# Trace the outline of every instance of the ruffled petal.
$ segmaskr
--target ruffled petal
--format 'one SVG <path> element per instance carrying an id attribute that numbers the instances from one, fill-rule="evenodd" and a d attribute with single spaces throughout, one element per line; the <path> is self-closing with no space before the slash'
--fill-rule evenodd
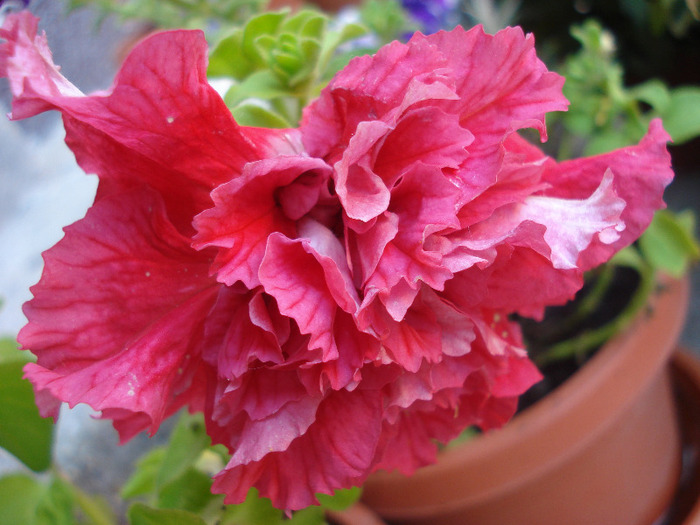
<path id="1" fill-rule="evenodd" d="M 277 234 L 270 236 L 266 254 L 260 269 L 260 277 L 265 291 L 275 298 L 282 314 L 294 319 L 302 334 L 309 334 L 308 349 L 319 348 L 322 352 L 319 382 L 323 390 L 323 376 L 329 380 L 331 388 L 340 389 L 356 379 L 356 372 L 363 363 L 365 352 L 370 356 L 377 345 L 370 337 L 360 332 L 346 312 L 354 312 L 357 307 L 356 293 L 347 275 L 347 266 L 343 267 L 342 261 L 334 260 L 333 251 L 343 252 L 337 240 L 322 226 L 312 222 L 316 226 L 304 229 L 308 233 L 315 231 L 314 240 L 294 241 Z"/>
<path id="2" fill-rule="evenodd" d="M 485 307 L 518 312 L 528 317 L 541 318 L 547 305 L 562 304 L 573 297 L 583 284 L 583 272 L 608 260 L 615 253 L 638 237 L 651 220 L 654 210 L 664 206 L 661 195 L 673 176 L 665 144 L 668 138 L 658 121 L 654 121 L 647 136 L 639 144 L 600 156 L 557 163 L 520 139 L 510 139 L 504 168 L 509 180 L 517 181 L 515 161 L 523 159 L 524 179 L 532 182 L 532 195 L 526 196 L 520 186 L 508 181 L 502 190 L 496 184 L 474 202 L 462 208 L 460 217 L 468 217 L 473 204 L 475 217 L 485 214 L 489 203 L 498 205 L 488 218 L 476 223 L 470 220 L 469 228 L 451 234 L 449 252 L 445 259 L 453 270 L 463 269 L 448 286 L 448 296 L 474 304 L 480 300 Z"/>
<path id="3" fill-rule="evenodd" d="M 591 194 L 593 188 L 599 187 L 608 173 L 612 173 L 613 181 L 612 190 L 627 204 L 621 215 L 621 219 L 625 226 L 618 239 L 608 242 L 601 238 L 594 238 L 589 248 L 582 254 L 578 264 L 581 269 L 587 270 L 608 260 L 612 255 L 638 238 L 650 223 L 655 210 L 666 207 L 662 198 L 664 189 L 673 179 L 670 155 L 666 146 L 671 137 L 664 131 L 660 120 L 656 119 L 651 122 L 648 132 L 637 145 L 624 148 L 602 155 L 568 161 L 557 164 L 548 164 L 543 180 L 551 185 L 551 190 L 547 190 L 546 194 L 558 197 L 580 199 L 582 195 Z"/>
<path id="4" fill-rule="evenodd" d="M 0 44 L 0 77 L 7 77 L 13 94 L 16 98 L 13 102 L 14 118 L 25 118 L 53 108 L 52 104 L 43 99 L 47 97 L 79 97 L 83 95 L 81 91 L 61 75 L 58 67 L 54 64 L 45 34 L 38 35 L 38 19 L 28 11 L 9 15 L 0 32 L 0 37 L 7 42 Z"/>
<path id="5" fill-rule="evenodd" d="M 445 57 L 427 41 L 410 46 L 395 41 L 379 49 L 376 55 L 355 58 L 335 76 L 317 100 L 305 108 L 301 126 L 304 145 L 311 155 L 328 159 L 334 164 L 348 145 L 360 122 L 387 118 L 388 122 L 416 103 L 428 100 L 455 99 L 456 95 L 452 89 L 453 80 L 444 73 Z"/>
<path id="6" fill-rule="evenodd" d="M 443 31 L 429 36 L 415 34 L 408 45 L 428 41 L 437 48 L 445 59 L 456 83 L 455 90 L 459 97 L 453 101 L 445 101 L 438 104 L 461 116 L 462 124 L 474 134 L 476 143 L 485 145 L 489 143 L 496 144 L 510 131 L 517 129 L 524 124 L 535 127 L 545 136 L 544 120 L 546 112 L 566 110 L 568 103 L 561 91 L 564 81 L 562 76 L 548 71 L 544 63 L 536 57 L 533 34 L 525 35 L 520 27 L 509 27 L 493 35 L 486 34 L 482 27 L 478 26 L 468 31 L 460 27 L 448 32 Z"/>
<path id="7" fill-rule="evenodd" d="M 549 259 L 554 268 L 561 269 L 577 268 L 579 257 L 592 243 L 595 237 L 600 244 L 612 244 L 620 238 L 620 234 L 626 227 L 620 216 L 627 203 L 618 197 L 613 188 L 613 176 L 609 171 L 602 179 L 598 188 L 587 199 L 577 200 L 534 195 L 528 197 L 521 203 L 500 207 L 486 220 L 471 227 L 464 242 L 466 246 L 474 248 L 489 248 L 505 241 L 517 246 L 529 247 Z M 544 228 L 528 227 L 528 222 Z"/>
<path id="8" fill-rule="evenodd" d="M 9 16 L 0 36 L 0 73 L 10 78 L 14 119 L 57 108 L 63 115 L 68 142 L 82 168 L 101 177 L 96 204 L 45 257 L 46 269 L 26 310 L 30 323 L 20 332 L 20 342 L 39 356 L 26 370 L 43 414 L 56 416 L 59 401 L 88 403 L 112 421 L 124 440 L 144 429 L 153 432 L 164 418 L 183 407 L 203 412 L 211 441 L 227 446 L 233 457 L 213 485 L 231 503 L 243 501 L 253 485 L 277 507 L 292 510 L 316 503 L 315 494 L 361 484 L 373 470 L 398 468 L 407 473 L 435 459 L 437 441 L 447 441 L 471 423 L 486 430 L 503 425 L 514 414 L 518 396 L 540 379 L 510 314 L 541 315 L 545 306 L 566 300 L 580 287 L 583 272 L 635 239 L 648 223 L 672 174 L 662 126 L 655 120 L 641 144 L 605 155 L 558 164 L 516 133 L 530 126 L 545 140 L 544 113 L 566 108 L 561 79 L 535 56 L 533 38 L 512 27 L 490 37 L 480 28 L 414 36 L 407 44 L 395 42 L 366 57 L 352 60 L 305 110 L 300 130 L 241 128 L 206 80 L 206 46 L 201 32 L 174 31 L 148 37 L 129 55 L 111 90 L 86 97 L 61 76 L 31 14 Z"/>
<path id="9" fill-rule="evenodd" d="M 493 35 L 486 35 L 480 26 L 467 31 L 458 26 L 455 30 L 427 36 L 416 34 L 409 43 L 427 40 L 437 47 L 445 58 L 456 82 L 455 90 L 459 99 L 439 103 L 446 111 L 460 115 L 460 123 L 476 137 L 468 149 L 469 155 L 459 175 L 463 184 L 464 202 L 468 202 L 495 181 L 500 165 L 500 145 L 510 132 L 526 127 L 536 128 L 546 140 L 545 114 L 550 111 L 566 110 L 568 103 L 561 91 L 564 81 L 563 77 L 547 70 L 546 66 L 536 57 L 533 34 L 524 35 L 519 27 L 507 28 Z"/>
<path id="10" fill-rule="evenodd" d="M 251 486 L 255 486 L 263 497 L 269 497 L 280 508 L 296 510 L 318 503 L 315 493 L 332 494 L 337 487 L 349 487 L 358 484 L 368 474 L 379 436 L 381 417 L 381 400 L 374 392 L 335 392 L 322 402 L 318 409 L 315 423 L 311 425 L 305 434 L 291 442 L 286 451 L 269 453 L 260 460 L 243 464 L 231 461 L 224 470 L 216 476 L 212 490 L 226 495 L 225 503 L 239 503 L 244 500 Z"/>
<path id="11" fill-rule="evenodd" d="M 435 289 L 442 289 L 445 282 L 454 275 L 442 263 L 442 253 L 425 249 L 430 236 L 446 230 L 450 231 L 460 226 L 456 216 L 456 204 L 459 198 L 459 191 L 443 174 L 441 170 L 418 163 L 403 175 L 401 180 L 392 193 L 391 213 L 396 215 L 399 227 L 395 237 L 384 247 L 383 252 L 373 272 L 367 279 L 363 288 L 368 296 L 372 290 L 378 290 L 380 298 L 394 319 L 399 322 L 410 305 L 414 294 L 405 294 L 406 290 L 396 289 L 398 284 L 404 283 L 416 291 L 420 281 Z M 361 250 L 370 251 L 363 246 L 366 235 L 370 244 L 374 244 L 376 235 L 371 231 L 367 234 L 357 235 L 356 243 Z"/>
<path id="12" fill-rule="evenodd" d="M 402 410 L 396 420 L 391 422 L 385 421 L 378 448 L 381 453 L 377 455 L 377 460 L 372 471 L 383 470 L 389 471 L 396 470 L 405 475 L 412 475 L 417 468 L 434 463 L 437 457 L 438 447 L 436 443 L 437 435 L 444 439 L 440 440 L 446 442 L 455 437 L 465 428 L 465 418 L 455 417 L 458 413 L 454 406 L 445 404 L 439 405 L 434 399 L 429 402 L 416 402 L 410 408 Z"/>
<path id="13" fill-rule="evenodd" d="M 260 273 L 265 291 L 277 300 L 282 314 L 295 320 L 301 332 L 311 335 L 310 347 L 323 349 L 325 359 L 337 358 L 337 350 L 332 339 L 332 326 L 337 306 L 329 292 L 321 268 L 300 242 L 292 241 L 279 234 L 275 234 L 270 237 L 266 258 L 261 266 Z"/>
<path id="14" fill-rule="evenodd" d="M 306 396 L 288 403 L 272 414 L 264 418 L 255 420 L 248 419 L 241 430 L 239 442 L 230 460 L 230 464 L 246 464 L 262 460 L 267 454 L 278 452 L 284 452 L 294 440 L 305 433 L 316 418 L 316 413 L 322 398 Z"/>
<path id="15" fill-rule="evenodd" d="M 250 367 L 279 364 L 284 360 L 282 346 L 289 336 L 289 320 L 279 314 L 272 298 L 264 297 L 261 290 L 246 293 L 223 286 L 219 291 L 216 303 L 208 314 L 204 330 L 203 349 L 203 358 L 217 369 L 219 377 L 231 380 L 241 376 L 248 371 Z"/>
<path id="16" fill-rule="evenodd" d="M 187 242 L 168 221 L 162 202 L 152 191 L 133 191 L 101 200 L 87 212 L 86 218 L 67 228 L 65 238 L 45 254 L 45 269 L 40 282 L 31 289 L 35 297 L 26 304 L 24 310 L 29 322 L 19 333 L 20 344 L 38 355 L 37 364 L 27 368 L 27 375 L 38 390 L 47 390 L 54 396 L 73 405 L 84 401 L 97 410 L 117 408 L 147 415 L 149 430 L 154 431 L 177 397 L 187 390 L 198 362 L 202 323 L 215 298 L 216 290 L 208 273 L 208 256 L 191 251 Z"/>
<path id="17" fill-rule="evenodd" d="M 455 278 L 448 282 L 443 294 L 446 298 L 466 307 L 480 306 L 487 309 L 512 312 L 516 312 L 523 316 L 538 319 L 543 316 L 545 307 L 549 305 L 560 305 L 571 299 L 583 284 L 583 273 L 577 269 L 566 270 L 554 268 L 548 259 L 530 248 L 525 248 L 505 245 L 499 247 L 493 262 L 483 269 L 476 265 L 456 274 Z"/>
<path id="18" fill-rule="evenodd" d="M 417 163 L 424 165 L 437 167 L 450 172 L 459 168 L 468 156 L 468 147 L 474 140 L 473 134 L 461 126 L 457 115 L 447 113 L 438 108 L 428 106 L 409 110 L 399 118 L 394 128 L 382 143 L 374 163 L 374 169 L 386 183 L 388 187 L 393 187 L 398 178 Z"/>
<path id="19" fill-rule="evenodd" d="M 390 200 L 391 192 L 379 175 L 375 173 L 369 161 L 373 157 L 372 151 L 391 129 L 389 125 L 381 121 L 360 122 L 355 133 L 344 152 L 341 160 L 334 164 L 336 189 L 344 210 L 349 218 L 365 222 L 369 221 L 387 210 Z"/>
<path id="20" fill-rule="evenodd" d="M 245 412 L 248 419 L 255 420 L 261 420 L 269 417 L 277 412 L 284 406 L 308 396 L 308 392 L 298 378 L 298 373 L 294 370 L 279 368 L 266 368 L 260 367 L 250 369 L 247 374 L 234 381 L 224 380 L 220 381 L 212 410 L 211 419 L 219 424 L 226 424 L 232 414 L 239 412 Z"/>
<path id="21" fill-rule="evenodd" d="M 422 293 L 418 290 L 411 290 L 411 304 L 399 322 L 393 319 L 386 308 L 368 295 L 357 317 L 359 325 L 362 329 L 374 334 L 380 340 L 388 361 L 396 364 L 410 372 L 417 372 L 425 361 L 433 363 L 440 362 L 443 357 L 442 341 L 448 342 L 447 338 L 443 340 L 442 327 L 453 329 L 449 325 L 443 324 L 448 319 L 438 320 L 438 313 L 444 313 L 438 301 L 438 305 L 428 292 Z M 463 343 L 469 338 L 469 323 L 463 327 L 466 332 L 460 332 L 457 340 L 461 339 Z M 461 352 L 455 348 L 453 339 L 448 352 Z M 463 351 L 469 351 L 467 346 Z M 453 335 L 458 333 L 452 330 Z M 436 309 L 430 308 L 437 305 Z"/>
<path id="22" fill-rule="evenodd" d="M 394 197 L 392 191 L 407 171 L 414 169 L 414 164 L 433 166 L 439 170 L 457 169 L 467 156 L 466 147 L 473 139 L 472 133 L 460 127 L 457 116 L 447 114 L 437 108 L 424 107 L 408 111 L 405 115 L 392 115 L 391 119 L 360 122 L 343 153 L 341 160 L 334 164 L 335 172 L 334 178 L 336 190 L 344 210 L 349 218 L 365 222 L 369 221 L 386 211 Z"/>
<path id="23" fill-rule="evenodd" d="M 240 279 L 249 289 L 259 285 L 258 269 L 264 256 L 268 237 L 276 231 L 294 239 L 297 234 L 296 220 L 311 210 L 318 200 L 322 184 L 327 181 L 330 169 L 323 161 L 301 156 L 284 156 L 250 163 L 246 165 L 242 176 L 218 187 L 212 194 L 215 206 L 197 216 L 194 223 L 197 230 L 194 246 L 198 249 L 213 246 L 220 248 L 212 268 L 217 271 L 217 279 L 224 284 L 231 285 Z M 282 206 L 277 204 L 282 198 Z"/>
<path id="24" fill-rule="evenodd" d="M 27 12 L 8 16 L 2 35 L 7 41 L 0 48 L 0 76 L 8 76 L 14 95 L 12 118 L 25 118 L 50 109 L 58 109 L 63 115 L 67 133 L 66 141 L 73 151 L 80 166 L 88 173 L 96 173 L 101 179 L 99 196 L 147 183 L 161 194 L 171 219 L 181 231 L 190 233 L 192 216 L 211 205 L 209 194 L 214 187 L 237 176 L 246 162 L 264 157 L 288 143 L 285 130 L 250 130 L 250 134 L 236 124 L 221 98 L 206 81 L 207 47 L 203 33 L 196 31 L 173 31 L 156 34 L 139 43 L 126 59 L 111 90 L 85 97 L 61 76 L 53 62 L 44 37 L 36 34 L 37 20 Z"/>

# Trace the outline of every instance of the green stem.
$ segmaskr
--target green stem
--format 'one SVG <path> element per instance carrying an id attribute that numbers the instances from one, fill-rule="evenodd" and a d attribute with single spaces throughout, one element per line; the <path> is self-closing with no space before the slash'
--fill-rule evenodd
<path id="1" fill-rule="evenodd" d="M 581 300 L 577 306 L 576 310 L 568 317 L 564 321 L 562 329 L 568 331 L 593 313 L 600 305 L 609 289 L 615 274 L 615 266 L 611 264 L 607 264 L 602 266 L 590 290 Z"/>
<path id="2" fill-rule="evenodd" d="M 100 504 L 96 498 L 89 495 L 54 468 L 53 474 L 62 480 L 66 487 L 70 489 L 74 498 L 75 502 L 81 510 L 87 519 L 88 523 L 92 525 L 117 525 L 113 515 L 105 505 Z"/>
<path id="3" fill-rule="evenodd" d="M 188 1 L 180 0 L 166 0 L 167 2 L 176 7 L 178 7 L 185 10 L 190 10 L 194 7 L 192 3 Z"/>
<path id="4" fill-rule="evenodd" d="M 551 347 L 536 358 L 536 364 L 541 367 L 554 361 L 575 357 L 581 357 L 594 348 L 604 343 L 613 336 L 627 327 L 644 307 L 654 289 L 655 281 L 655 273 L 652 267 L 646 263 L 636 268 L 640 275 L 640 281 L 637 288 L 624 309 L 617 317 L 601 327 L 581 333 L 570 339 L 559 343 Z"/>

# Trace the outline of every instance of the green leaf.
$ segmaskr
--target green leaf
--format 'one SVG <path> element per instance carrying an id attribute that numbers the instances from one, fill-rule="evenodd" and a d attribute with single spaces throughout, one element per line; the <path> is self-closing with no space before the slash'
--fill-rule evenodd
<path id="1" fill-rule="evenodd" d="M 172 509 L 155 509 L 147 506 L 141 503 L 136 503 L 130 507 L 127 514 L 130 525 L 206 525 L 205 521 L 197 515 L 187 511 Z"/>
<path id="2" fill-rule="evenodd" d="M 360 7 L 360 16 L 363 23 L 368 26 L 372 33 L 378 36 L 382 42 L 387 43 L 393 40 L 400 38 L 402 34 L 413 31 L 418 28 L 409 18 L 406 12 L 398 0 L 365 0 Z"/>
<path id="3" fill-rule="evenodd" d="M 25 474 L 15 474 L 0 478 L 0 513 L 3 523 L 29 525 L 34 523 L 37 505 L 41 499 L 45 489 L 36 479 Z"/>
<path id="4" fill-rule="evenodd" d="M 234 107 L 243 101 L 250 98 L 264 100 L 269 100 L 278 97 L 285 96 L 290 94 L 288 87 L 282 84 L 277 76 L 271 71 L 267 70 L 263 70 L 252 74 L 239 84 L 234 85 L 229 89 L 224 98 L 226 103 L 230 108 Z"/>
<path id="5" fill-rule="evenodd" d="M 628 127 L 619 130 L 613 129 L 606 129 L 597 131 L 591 137 L 584 150 L 585 156 L 592 156 L 609 152 L 622 147 L 628 146 L 634 142 L 633 136 L 636 136 L 635 130 Z"/>
<path id="6" fill-rule="evenodd" d="M 57 477 L 53 477 L 48 487 L 42 495 L 36 509 L 36 525 L 75 525 L 75 520 L 74 509 L 75 501 L 72 490 L 64 481 Z"/>
<path id="7" fill-rule="evenodd" d="M 242 48 L 243 54 L 251 61 L 260 67 L 264 65 L 264 57 L 260 55 L 260 50 L 257 43 L 257 39 L 263 35 L 269 35 L 276 34 L 278 29 L 286 17 L 288 13 L 280 11 L 281 12 L 270 12 L 262 14 L 252 18 L 247 22 L 243 31 Z"/>
<path id="8" fill-rule="evenodd" d="M 165 457 L 156 476 L 156 487 L 161 487 L 175 480 L 191 467 L 192 467 L 204 449 L 210 444 L 210 440 L 206 432 L 202 414 L 193 415 L 183 412 L 171 436 L 165 453 Z"/>
<path id="9" fill-rule="evenodd" d="M 273 507 L 269 499 L 260 497 L 256 489 L 252 488 L 249 492 L 244 502 L 236 505 L 227 505 L 225 509 L 221 522 L 222 525 L 283 525 L 283 515 L 282 511 Z"/>
<path id="10" fill-rule="evenodd" d="M 327 22 L 326 17 L 314 15 L 308 15 L 306 22 L 300 29 L 300 34 L 304 37 L 317 40 L 321 39 L 325 31 Z"/>
<path id="11" fill-rule="evenodd" d="M 300 36 L 313 37 L 319 37 L 324 29 L 325 22 L 322 22 L 322 25 L 314 24 L 309 25 L 309 22 L 315 19 L 325 19 L 325 16 L 318 12 L 307 9 L 296 12 L 293 16 L 287 17 L 283 22 L 280 32 L 287 33 L 294 33 Z"/>
<path id="12" fill-rule="evenodd" d="M 629 90 L 629 95 L 636 99 L 644 102 L 648 104 L 658 112 L 662 114 L 666 111 L 669 106 L 671 99 L 670 93 L 668 87 L 661 81 L 657 79 L 653 79 L 636 86 Z"/>
<path id="13" fill-rule="evenodd" d="M 331 510 L 343 510 L 347 508 L 358 500 L 361 494 L 361 487 L 351 487 L 353 488 L 337 490 L 334 495 L 317 494 L 317 497 L 322 506 Z"/>
<path id="14" fill-rule="evenodd" d="M 19 350 L 19 346 L 14 338 L 7 337 L 2 337 L 0 340 L 0 363 L 14 362 L 17 361 L 25 363 L 31 359 L 32 355 L 28 352 Z"/>
<path id="15" fill-rule="evenodd" d="M 615 265 L 631 268 L 639 271 L 641 269 L 645 266 L 645 262 L 635 245 L 629 245 L 616 253 L 613 257 L 610 262 Z"/>
<path id="16" fill-rule="evenodd" d="M 271 110 L 254 104 L 245 103 L 232 109 L 233 116 L 237 123 L 243 126 L 248 126 L 274 128 L 288 128 L 292 126 L 285 118 Z"/>
<path id="17" fill-rule="evenodd" d="M 123 486 L 121 490 L 121 494 L 122 498 L 130 498 L 152 494 L 155 494 L 156 488 L 156 478 L 165 458 L 166 451 L 165 447 L 159 447 L 152 450 L 139 459 L 133 473 Z"/>
<path id="18" fill-rule="evenodd" d="M 663 120 L 664 126 L 672 137 L 676 145 L 690 140 L 700 135 L 700 87 L 692 86 L 686 87 L 681 87 L 671 90 L 670 101 L 667 110 L 661 115 Z"/>
<path id="19" fill-rule="evenodd" d="M 237 31 L 220 41 L 216 47 L 210 52 L 207 74 L 211 77 L 229 77 L 240 81 L 256 69 L 256 65 L 247 59 L 242 52 L 242 40 L 243 36 L 242 31 Z"/>
<path id="20" fill-rule="evenodd" d="M 35 403 L 34 393 L 30 383 L 22 378 L 24 361 L 20 359 L 0 362 L 0 446 L 15 456 L 29 468 L 37 472 L 46 470 L 51 464 L 53 429 L 52 419 L 41 417 Z"/>
<path id="21" fill-rule="evenodd" d="M 112 525 L 116 523 L 112 510 L 103 498 L 90 496 L 82 492 L 78 487 L 56 475 L 51 476 L 43 483 L 35 477 L 24 474 L 15 474 L 0 479 L 0 522 L 15 525 L 74 525 L 78 523 L 89 525 Z"/>
<path id="22" fill-rule="evenodd" d="M 292 516 L 291 520 L 285 522 L 285 524 L 294 525 L 323 525 L 326 523 L 324 510 L 318 506 L 311 506 L 295 512 Z"/>
<path id="23" fill-rule="evenodd" d="M 640 247 L 645 258 L 654 268 L 664 271 L 675 277 L 680 277 L 686 273 L 691 262 L 700 260 L 700 246 L 694 236 L 695 226 L 694 216 L 691 211 L 675 214 L 667 210 L 661 210 L 656 213 L 652 222 L 639 240 Z"/>
<path id="24" fill-rule="evenodd" d="M 112 508 L 107 500 L 103 496 L 89 494 L 81 490 L 82 489 L 68 480 L 58 477 L 54 477 L 54 483 L 60 484 L 62 489 L 70 500 L 71 506 L 74 510 L 74 514 L 81 515 L 84 519 L 80 522 L 92 525 L 116 525 L 116 519 Z M 70 522 L 75 524 L 75 521 Z"/>
<path id="25" fill-rule="evenodd" d="M 337 55 L 336 51 L 339 46 L 347 42 L 365 35 L 369 31 L 365 27 L 358 24 L 351 23 L 343 26 L 340 30 L 327 32 L 322 42 L 319 61 L 323 68 L 327 68 L 323 77 L 324 80 L 328 80 L 338 71 L 345 66 L 351 57 L 357 54 L 364 54 L 360 49 L 346 53 L 347 57 L 341 55 Z M 376 51 L 374 49 L 369 51 Z"/>
<path id="26" fill-rule="evenodd" d="M 239 123 L 247 126 L 280 127 L 296 126 L 301 118 L 301 110 L 317 95 L 338 66 L 347 63 L 347 56 L 340 61 L 334 61 L 339 44 L 364 33 L 364 29 L 356 24 L 349 24 L 336 31 L 328 31 L 328 17 L 318 11 L 302 10 L 292 14 L 286 11 L 264 13 L 251 19 L 244 27 L 236 30 L 221 42 L 211 53 L 208 72 L 209 77 L 227 77 L 237 81 L 223 98 Z M 263 109 L 239 108 L 249 100 L 270 101 Z"/>
<path id="27" fill-rule="evenodd" d="M 157 506 L 160 508 L 181 509 L 197 513 L 204 509 L 211 500 L 218 497 L 211 493 L 212 480 L 210 476 L 194 468 L 190 468 L 181 475 L 178 479 L 174 480 L 162 487 L 159 493 Z"/>

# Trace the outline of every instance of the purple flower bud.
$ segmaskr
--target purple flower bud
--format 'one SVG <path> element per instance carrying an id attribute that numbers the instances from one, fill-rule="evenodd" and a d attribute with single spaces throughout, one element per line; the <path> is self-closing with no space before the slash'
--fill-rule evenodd
<path id="1" fill-rule="evenodd" d="M 420 23 L 421 29 L 424 33 L 429 34 L 436 32 L 441 29 L 449 28 L 456 23 L 457 14 L 457 0 L 402 0 L 402 5 L 416 21 Z"/>
<path id="2" fill-rule="evenodd" d="M 13 9 L 20 9 L 25 8 L 29 5 L 29 0 L 0 0 L 0 10 Z"/>

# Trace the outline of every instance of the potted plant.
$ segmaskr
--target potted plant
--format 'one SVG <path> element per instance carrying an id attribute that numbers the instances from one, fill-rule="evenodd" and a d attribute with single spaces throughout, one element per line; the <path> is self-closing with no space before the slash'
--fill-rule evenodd
<path id="1" fill-rule="evenodd" d="M 45 254 L 45 271 L 25 309 L 29 322 L 18 337 L 38 358 L 24 367 L 43 415 L 57 417 L 60 402 L 89 404 L 127 439 L 142 431 L 155 432 L 164 420 L 184 407 L 205 423 L 188 427 L 216 444 L 219 463 L 212 488 L 228 503 L 245 503 L 252 486 L 277 507 L 295 512 L 318 502 L 317 494 L 363 483 L 377 469 L 414 470 L 436 458 L 434 440 L 447 441 L 471 423 L 486 429 L 502 426 L 514 413 L 518 397 L 542 376 L 528 357 L 512 314 L 539 317 L 548 305 L 564 303 L 582 284 L 582 276 L 634 241 L 649 223 L 672 176 L 663 125 L 654 119 L 641 143 L 599 156 L 558 163 L 517 132 L 529 126 L 546 139 L 545 113 L 567 108 L 560 75 L 550 72 L 535 54 L 533 39 L 514 27 L 489 36 L 480 28 L 413 36 L 408 43 L 394 42 L 345 66 L 325 88 L 338 46 L 359 34 L 356 25 L 328 31 L 326 18 L 312 12 L 262 14 L 220 41 L 207 70 L 208 49 L 201 31 L 171 31 L 150 36 L 132 50 L 110 90 L 86 97 L 59 73 L 31 14 L 9 15 L 0 34 L 0 72 L 9 78 L 14 98 L 12 118 L 24 118 L 49 109 L 60 110 L 79 165 L 101 178 L 97 198 L 84 219 L 67 228 L 65 238 Z M 223 100 L 208 83 L 207 74 L 233 80 Z M 140 505 L 131 511 L 134 523 L 165 511 Z M 179 474 L 191 465 L 167 453 L 163 461 Z M 178 517 L 196 520 L 187 509 L 176 509 Z M 190 462 L 197 447 L 183 448 Z"/>
<path id="2" fill-rule="evenodd" d="M 553 309 L 545 322 L 524 321 L 528 350 L 543 371 L 546 379 L 522 397 L 526 409 L 501 429 L 448 448 L 441 453 L 437 464 L 421 469 L 408 478 L 395 473 L 376 473 L 365 484 L 364 500 L 391 520 L 404 523 L 590 523 L 651 523 L 663 515 L 672 514 L 679 524 L 683 513 L 672 504 L 680 482 L 682 433 L 680 429 L 671 362 L 688 306 L 687 264 L 699 256 L 692 216 L 675 217 L 667 212 L 660 212 L 637 246 L 628 248 L 592 275 L 586 288 L 565 308 Z M 597 152 L 626 141 L 646 118 L 639 106 L 640 95 L 654 86 L 665 89 L 657 80 L 630 90 L 621 85 L 622 76 L 614 59 L 614 39 L 591 20 L 573 31 L 584 48 L 567 61 L 568 97 L 590 109 L 607 107 L 605 119 L 587 122 L 587 131 L 581 130 L 582 109 L 560 116 L 559 154 L 576 146 Z M 698 124 L 685 122 L 678 126 L 678 139 L 688 140 L 684 133 Z M 678 357 L 675 367 L 694 368 L 689 357 Z M 603 345 L 588 362 L 590 351 Z"/>
<path id="3" fill-rule="evenodd" d="M 681 440 L 669 362 L 675 348 L 688 300 L 688 281 L 672 281 L 654 300 L 650 312 L 643 312 L 630 328 L 609 342 L 574 376 L 543 399 L 519 414 L 504 427 L 442 451 L 436 464 L 419 470 L 409 477 L 386 473 L 376 473 L 365 483 L 364 500 L 392 522 L 411 523 L 525 523 L 616 523 L 637 524 L 652 523 L 666 512 L 680 482 Z"/>

